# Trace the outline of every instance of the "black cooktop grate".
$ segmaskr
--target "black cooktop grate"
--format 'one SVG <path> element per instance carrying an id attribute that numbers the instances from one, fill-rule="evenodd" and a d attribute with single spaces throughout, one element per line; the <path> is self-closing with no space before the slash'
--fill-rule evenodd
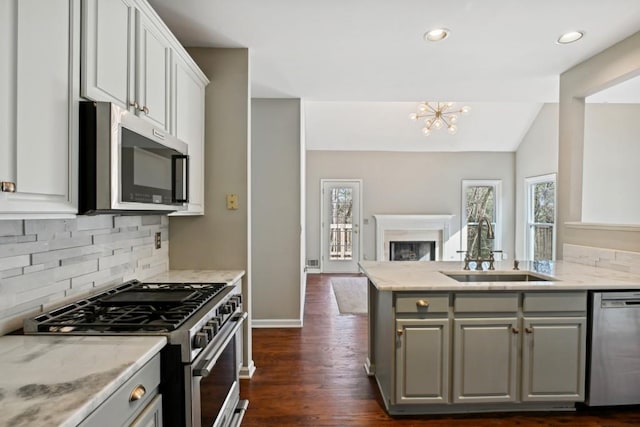
<path id="1" fill-rule="evenodd" d="M 225 283 L 144 283 L 134 280 L 92 297 L 78 301 L 37 317 L 33 319 L 38 332 L 58 332 L 62 333 L 83 332 L 99 332 L 104 333 L 117 332 L 146 333 L 169 332 L 176 329 L 201 307 L 217 295 L 226 285 Z"/>

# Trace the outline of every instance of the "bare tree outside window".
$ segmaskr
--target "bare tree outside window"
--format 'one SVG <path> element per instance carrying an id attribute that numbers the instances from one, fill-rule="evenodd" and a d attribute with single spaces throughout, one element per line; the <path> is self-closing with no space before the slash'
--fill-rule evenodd
<path id="1" fill-rule="evenodd" d="M 555 214 L 555 177 L 543 177 L 538 179 L 532 179 L 529 184 L 529 258 L 536 261 L 549 260 L 554 260 Z"/>
<path id="2" fill-rule="evenodd" d="M 486 217 L 495 229 L 496 225 L 496 207 L 494 186 L 489 186 L 479 185 L 466 187 L 465 200 L 467 230 L 467 251 L 473 259 L 478 255 L 478 224 L 481 218 Z M 487 231 L 483 226 L 482 235 L 482 247 L 479 255 L 485 259 L 489 259 L 490 251 L 494 249 L 494 240 L 485 238 Z"/>

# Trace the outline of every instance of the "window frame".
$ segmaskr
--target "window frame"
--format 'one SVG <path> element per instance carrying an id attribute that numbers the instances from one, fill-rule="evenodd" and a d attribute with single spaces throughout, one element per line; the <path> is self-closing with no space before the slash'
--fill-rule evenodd
<path id="1" fill-rule="evenodd" d="M 498 179 L 466 179 L 462 180 L 461 193 L 461 217 L 460 219 L 461 251 L 467 251 L 468 231 L 468 225 L 466 211 L 466 192 L 469 187 L 486 186 L 492 186 L 494 190 L 495 222 L 493 224 L 495 238 L 493 241 L 493 251 L 502 251 L 502 234 L 503 230 L 502 209 L 503 202 L 502 193 L 502 180 Z M 503 254 L 498 252 L 495 256 L 495 260 L 503 260 Z M 468 254 L 473 258 L 476 254 Z M 462 259 L 463 254 L 460 255 Z"/>
<path id="2" fill-rule="evenodd" d="M 534 256 L 534 250 L 533 227 L 537 225 L 544 225 L 552 227 L 552 261 L 556 261 L 557 233 L 557 173 L 542 175 L 524 178 L 525 188 L 525 209 L 524 213 L 525 235 L 525 255 L 527 260 L 533 260 Z M 533 222 L 533 212 L 534 204 L 533 200 L 534 194 L 533 189 L 536 184 L 546 183 L 544 182 L 554 182 L 554 224 Z"/>

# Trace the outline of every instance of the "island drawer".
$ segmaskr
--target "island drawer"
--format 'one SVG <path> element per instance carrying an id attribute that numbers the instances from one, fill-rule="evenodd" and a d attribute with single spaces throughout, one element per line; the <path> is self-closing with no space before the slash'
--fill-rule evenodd
<path id="1" fill-rule="evenodd" d="M 446 313 L 449 309 L 449 293 L 436 293 L 432 294 L 418 293 L 403 293 L 396 296 L 396 313 Z"/>
<path id="2" fill-rule="evenodd" d="M 476 292 L 472 293 L 456 293 L 454 297 L 454 312 L 459 313 L 510 313 L 514 313 L 518 311 L 518 293 L 505 292 L 503 293 L 491 293 Z"/>
<path id="3" fill-rule="evenodd" d="M 158 353 L 112 394 L 93 412 L 79 424 L 79 427 L 116 426 L 124 425 L 126 421 L 139 413 L 158 393 L 158 389 L 160 382 L 160 356 Z"/>
<path id="4" fill-rule="evenodd" d="M 523 307 L 523 312 L 585 312 L 587 309 L 587 293 L 582 292 L 528 292 L 524 294 Z"/>

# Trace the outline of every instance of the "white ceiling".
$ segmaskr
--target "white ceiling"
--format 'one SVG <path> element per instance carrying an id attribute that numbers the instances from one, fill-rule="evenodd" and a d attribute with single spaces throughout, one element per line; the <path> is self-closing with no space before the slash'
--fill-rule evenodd
<path id="1" fill-rule="evenodd" d="M 149 0 L 154 8 L 185 46 L 228 47 L 247 47 L 250 51 L 252 92 L 254 98 L 302 98 L 306 105 L 307 144 L 318 149 L 396 149 L 416 151 L 514 150 L 543 102 L 557 102 L 559 74 L 621 40 L 640 30 L 640 1 L 636 0 L 395 0 L 180 0 Z M 426 139 L 420 134 L 420 125 L 407 119 L 417 102 L 426 100 L 454 101 L 472 105 L 472 112 L 460 119 L 458 135 L 434 135 Z M 426 43 L 423 38 L 425 31 L 435 27 L 448 27 L 452 36 L 439 43 Z M 576 29 L 586 31 L 582 41 L 569 45 L 560 45 L 555 42 L 560 33 Z"/>

